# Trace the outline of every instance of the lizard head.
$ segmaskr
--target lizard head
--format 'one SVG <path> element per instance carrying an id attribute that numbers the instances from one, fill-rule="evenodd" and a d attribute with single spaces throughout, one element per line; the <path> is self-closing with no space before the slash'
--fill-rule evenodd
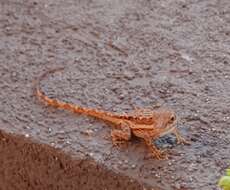
<path id="1" fill-rule="evenodd" d="M 159 110 L 157 114 L 156 123 L 156 128 L 159 132 L 160 136 L 163 136 L 171 132 L 172 132 L 176 125 L 177 120 L 175 112 L 174 112 L 170 110 Z"/>

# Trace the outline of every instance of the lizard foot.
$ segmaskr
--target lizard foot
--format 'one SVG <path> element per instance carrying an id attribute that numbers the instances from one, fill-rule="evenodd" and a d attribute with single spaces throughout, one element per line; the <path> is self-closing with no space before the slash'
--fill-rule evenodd
<path id="1" fill-rule="evenodd" d="M 168 160 L 168 156 L 167 151 L 160 151 L 159 149 L 159 152 L 152 152 L 148 154 L 145 158 L 148 159 L 155 158 L 153 159 L 162 160 Z"/>
<path id="2" fill-rule="evenodd" d="M 175 135 L 177 140 L 177 144 L 189 145 L 192 143 L 186 140 L 182 137 L 177 129 L 176 128 L 173 132 Z"/>
<path id="3" fill-rule="evenodd" d="M 127 144 L 127 141 L 123 140 L 117 140 L 116 138 L 114 139 L 112 138 L 113 147 L 114 146 L 119 146 Z"/>
<path id="4" fill-rule="evenodd" d="M 157 149 L 157 147 L 153 144 L 152 143 L 151 139 L 147 139 L 149 138 L 145 139 L 145 141 L 149 149 L 152 156 L 153 157 L 159 160 L 168 159 L 168 157 L 165 150 L 161 150 Z"/>
<path id="5" fill-rule="evenodd" d="M 191 143 L 192 142 L 185 140 L 183 137 L 179 136 L 181 137 L 177 138 L 177 144 L 190 145 Z"/>
<path id="6" fill-rule="evenodd" d="M 167 160 L 168 158 L 168 156 L 167 151 L 158 150 L 160 151 L 158 153 L 154 153 L 153 155 L 156 159 L 161 160 Z"/>

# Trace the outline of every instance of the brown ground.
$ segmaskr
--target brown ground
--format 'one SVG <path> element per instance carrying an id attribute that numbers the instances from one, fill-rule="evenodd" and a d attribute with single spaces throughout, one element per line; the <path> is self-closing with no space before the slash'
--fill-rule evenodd
<path id="1" fill-rule="evenodd" d="M 0 189 L 67 189 L 64 185 L 72 189 L 78 189 L 77 185 L 84 189 L 141 189 L 140 184 L 158 189 L 171 190 L 215 190 L 218 178 L 223 174 L 224 169 L 230 165 L 230 65 L 230 0 L 217 1 L 213 0 L 174 0 L 139 0 L 115 0 L 111 1 L 95 0 L 63 0 L 31 1 L 1 0 L 0 5 L 0 128 L 2 130 L 0 147 L 1 157 L 1 180 Z M 33 95 L 33 80 L 49 68 L 64 66 L 65 70 L 43 81 L 42 88 L 49 96 L 85 106 L 119 112 L 132 110 L 135 105 L 141 107 L 158 104 L 173 108 L 180 118 L 179 127 L 184 136 L 192 142 L 191 146 L 175 145 L 175 138 L 171 136 L 160 139 L 156 144 L 170 150 L 170 160 L 160 161 L 145 158 L 147 153 L 145 145 L 139 140 L 132 141 L 127 146 L 113 147 L 109 138 L 109 127 L 102 122 L 43 106 Z M 8 136 L 4 132 L 29 136 L 35 143 L 28 143 L 24 146 L 24 138 L 12 135 Z M 59 152 L 47 145 L 61 149 L 65 154 Z M 93 160 L 87 161 L 87 153 Z M 79 167 L 79 161 L 86 164 Z M 58 166 L 54 157 L 59 158 Z M 71 168 L 70 172 L 64 168 Z M 32 186 L 35 182 L 38 187 Z M 79 184 L 86 182 L 84 186 Z"/>
<path id="2" fill-rule="evenodd" d="M 5 132 L 0 132 L 0 151 L 1 155 L 0 160 L 1 164 L 0 171 L 0 190 L 10 190 L 14 189 L 23 190 L 48 190 L 55 189 L 68 190 L 79 189 L 78 187 L 82 187 L 81 189 L 93 190 L 96 189 L 108 189 L 139 190 L 144 186 L 129 178 L 115 173 L 96 163 L 91 158 L 79 159 L 71 159 L 70 156 L 63 154 L 61 151 L 45 145 L 34 143 L 20 136 L 14 136 L 3 133 Z"/>

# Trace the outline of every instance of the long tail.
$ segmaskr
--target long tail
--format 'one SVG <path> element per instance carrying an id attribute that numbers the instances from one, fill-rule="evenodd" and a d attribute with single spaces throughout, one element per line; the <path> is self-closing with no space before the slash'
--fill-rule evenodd
<path id="1" fill-rule="evenodd" d="M 69 103 L 64 102 L 56 99 L 50 98 L 43 93 L 40 89 L 40 82 L 50 74 L 60 71 L 64 70 L 64 67 L 60 67 L 62 68 L 58 68 L 51 70 L 49 70 L 40 76 L 37 80 L 35 86 L 35 94 L 40 100 L 44 102 L 48 105 L 56 108 L 66 110 L 71 112 L 76 113 L 82 114 L 90 116 L 107 121 L 111 122 L 115 124 L 120 122 L 120 119 L 115 116 L 114 114 L 100 110 L 92 109 L 88 108 L 84 108 L 80 106 Z"/>

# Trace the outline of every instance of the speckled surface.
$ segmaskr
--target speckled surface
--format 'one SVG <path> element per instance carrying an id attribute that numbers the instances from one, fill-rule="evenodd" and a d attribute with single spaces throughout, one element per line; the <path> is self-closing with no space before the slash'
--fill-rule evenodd
<path id="1" fill-rule="evenodd" d="M 100 190 L 109 189 L 136 190 L 143 189 L 151 189 L 151 187 L 146 188 L 147 184 L 140 183 L 133 179 L 110 170 L 99 163 L 96 162 L 89 157 L 78 157 L 72 158 L 71 155 L 63 153 L 62 149 L 57 149 L 44 144 L 39 144 L 38 142 L 34 142 L 29 138 L 24 138 L 24 136 L 18 135 L 7 134 L 0 130 L 0 151 L 1 155 L 0 159 L 1 163 L 0 172 L 0 188 L 6 190 L 24 189 L 25 190 L 38 190 L 42 189 L 51 190 L 55 189 L 66 190 L 80 189 L 85 190 L 89 190 L 96 189 Z"/>
<path id="2" fill-rule="evenodd" d="M 59 148 L 77 158 L 83 155 L 88 154 L 97 162 L 117 172 L 154 187 L 165 189 L 216 189 L 217 180 L 226 167 L 230 165 L 229 130 L 230 118 L 230 36 L 230 4 L 228 0 L 218 1 L 213 0 L 193 1 L 146 1 L 120 0 L 108 1 L 96 0 L 76 1 L 72 0 L 66 1 L 49 0 L 45 1 L 4 1 L 0 3 L 0 104 L 0 128 L 4 131 L 31 137 L 35 141 Z M 33 81 L 47 69 L 65 66 L 64 71 L 51 76 L 42 82 L 42 89 L 50 96 L 84 106 L 104 109 L 109 111 L 120 112 L 132 110 L 135 106 L 140 107 L 162 105 L 174 109 L 180 119 L 179 128 L 183 135 L 193 143 L 189 146 L 175 145 L 173 137 L 165 137 L 171 142 L 170 146 L 165 145 L 164 140 L 157 143 L 162 146 L 170 147 L 170 160 L 164 161 L 145 159 L 147 152 L 145 145 L 140 141 L 135 139 L 126 146 L 118 147 L 113 147 L 110 138 L 110 128 L 104 123 L 91 118 L 76 115 L 44 106 L 33 96 Z"/>

